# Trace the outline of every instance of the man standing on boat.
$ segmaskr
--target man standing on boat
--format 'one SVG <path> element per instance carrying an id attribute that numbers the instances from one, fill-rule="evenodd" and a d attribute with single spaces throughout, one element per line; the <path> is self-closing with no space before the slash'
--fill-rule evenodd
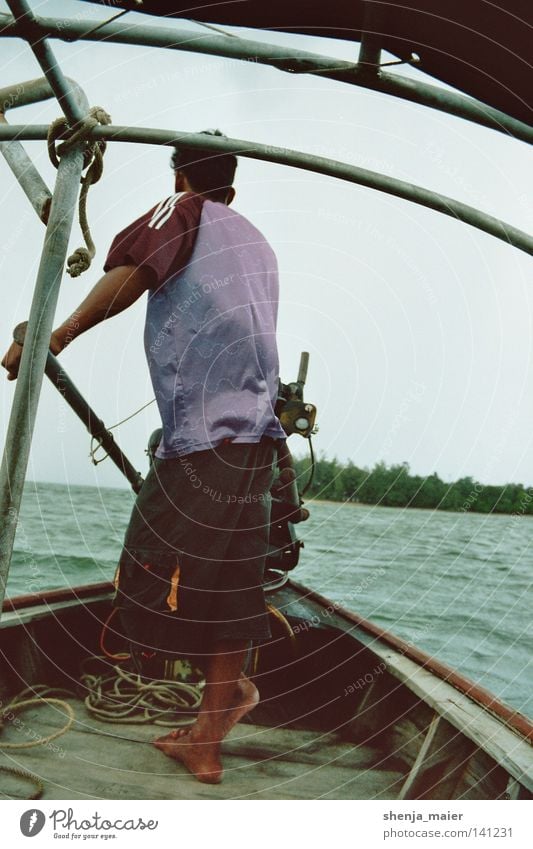
<path id="1" fill-rule="evenodd" d="M 173 731 L 154 742 L 162 752 L 183 762 L 200 780 L 212 783 L 221 781 L 220 743 L 233 725 L 258 703 L 258 691 L 242 672 L 249 643 L 270 637 L 262 583 L 270 515 L 270 489 L 277 441 L 286 437 L 274 412 L 278 388 L 278 358 L 276 342 L 278 283 L 276 256 L 262 234 L 244 217 L 228 208 L 235 195 L 233 183 L 237 163 L 236 156 L 178 146 L 172 158 L 176 191 L 116 236 L 104 265 L 105 274 L 72 316 L 52 334 L 51 351 L 56 354 L 79 335 L 130 306 L 148 290 L 145 349 L 162 421 L 162 435 L 153 464 L 134 506 L 120 561 L 116 602 L 124 627 L 139 655 L 165 649 L 192 658 L 205 669 L 206 685 L 198 718 L 187 731 Z M 11 380 L 16 378 L 22 349 L 14 342 L 2 362 Z"/>

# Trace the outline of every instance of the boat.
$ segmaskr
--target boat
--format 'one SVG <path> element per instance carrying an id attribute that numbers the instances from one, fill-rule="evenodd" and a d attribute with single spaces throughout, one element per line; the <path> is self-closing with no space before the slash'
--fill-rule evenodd
<path id="1" fill-rule="evenodd" d="M 317 156 L 245 141 L 148 128 L 114 127 L 103 114 L 91 113 L 81 86 L 64 76 L 50 46 L 50 39 L 105 41 L 194 51 L 275 66 L 282 72 L 315 74 L 351 85 L 360 85 L 464 118 L 523 143 L 533 141 L 531 68 L 525 70 L 527 15 L 522 0 L 509 0 L 504 9 L 480 1 L 451 9 L 440 0 L 415 0 L 408 15 L 400 4 L 354 3 L 352 20 L 346 20 L 348 5 L 337 3 L 325 13 L 324 4 L 275 3 L 277 29 L 349 38 L 362 44 L 356 63 L 267 44 L 220 30 L 235 24 L 268 28 L 271 20 L 263 3 L 196 4 L 195 21 L 205 21 L 206 34 L 194 38 L 181 26 L 126 25 L 115 20 L 137 5 L 132 2 L 112 4 L 123 11 L 92 26 L 83 21 L 37 17 L 25 0 L 7 0 L 13 15 L 0 15 L 1 36 L 25 39 L 42 67 L 44 78 L 0 90 L 3 111 L 55 96 L 66 116 L 49 142 L 59 171 L 53 197 L 20 142 L 49 138 L 50 127 L 0 124 L 0 146 L 13 172 L 47 230 L 29 323 L 14 332 L 25 343 L 0 476 L 0 579 L 2 614 L 0 621 L 0 792 L 7 798 L 80 799 L 364 799 L 416 800 L 531 799 L 533 794 L 533 722 L 473 682 L 416 647 L 291 579 L 300 553 L 293 525 L 306 517 L 287 456 L 280 472 L 266 588 L 274 625 L 272 640 L 249 656 L 249 671 L 261 693 L 261 702 L 224 742 L 226 777 L 219 787 L 198 783 L 150 746 L 156 725 L 192 721 L 203 685 L 196 669 L 164 658 L 148 659 L 142 675 L 131 666 L 131 657 L 113 616 L 113 582 L 46 591 L 10 599 L 4 597 L 40 388 L 45 372 L 137 492 L 143 479 L 47 348 L 87 146 L 97 159 L 105 141 L 166 144 L 187 138 L 187 144 L 287 164 L 368 186 L 454 217 L 528 253 L 533 253 L 531 236 L 472 207 L 394 178 Z M 290 406 L 286 426 L 309 439 L 317 410 L 302 399 L 307 360 L 303 359 L 297 381 L 286 385 L 280 401 Z M 383 48 L 463 92 L 403 79 L 381 68 Z M 485 41 L 496 36 L 502 59 L 498 81 L 488 71 L 495 58 L 487 53 Z M 73 276 L 90 263 L 91 245 L 69 264 Z M 164 4 L 146 1 L 142 11 L 165 15 Z M 447 25 L 437 13 L 447 9 Z"/>
<path id="2" fill-rule="evenodd" d="M 292 580 L 267 595 L 290 627 L 278 622 L 272 641 L 261 649 L 253 674 L 262 699 L 247 721 L 237 725 L 223 744 L 225 775 L 222 785 L 201 784 L 174 763 L 165 761 L 151 743 L 159 727 L 151 723 L 132 723 L 93 714 L 84 704 L 95 682 L 80 686 L 80 671 L 102 653 L 102 632 L 112 612 L 113 583 L 49 591 L 5 601 L 0 628 L 2 667 L 0 698 L 4 709 L 24 689 L 33 703 L 12 711 L 21 724 L 7 723 L 0 738 L 0 766 L 23 771 L 14 775 L 0 773 L 0 785 L 16 794 L 40 792 L 43 799 L 362 799 L 417 800 L 532 799 L 533 789 L 532 722 L 436 659 Z M 64 735 L 31 748 L 5 749 L 4 743 L 32 743 L 25 732 L 29 727 L 42 740 L 66 727 Z M 106 639 L 108 652 L 119 657 L 120 641 L 112 624 Z M 116 660 L 98 660 L 105 666 L 103 677 L 116 677 Z M 52 703 L 36 704 L 44 682 Z"/>

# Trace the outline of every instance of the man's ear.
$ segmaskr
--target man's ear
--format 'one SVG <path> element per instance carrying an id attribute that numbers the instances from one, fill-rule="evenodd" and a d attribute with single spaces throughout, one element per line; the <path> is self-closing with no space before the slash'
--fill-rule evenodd
<path id="1" fill-rule="evenodd" d="M 176 193 L 188 190 L 185 188 L 186 178 L 182 171 L 175 171 L 175 189 Z"/>
<path id="2" fill-rule="evenodd" d="M 230 187 L 228 190 L 226 197 L 225 204 L 229 206 L 232 202 L 236 196 L 236 192 L 234 188 Z"/>

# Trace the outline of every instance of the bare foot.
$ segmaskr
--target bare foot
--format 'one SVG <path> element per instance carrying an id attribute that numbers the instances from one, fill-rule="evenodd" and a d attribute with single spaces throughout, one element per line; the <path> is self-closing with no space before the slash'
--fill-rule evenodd
<path id="1" fill-rule="evenodd" d="M 222 781 L 223 770 L 217 745 L 192 740 L 189 733 L 186 738 L 177 739 L 173 732 L 155 740 L 154 745 L 166 755 L 182 763 L 201 783 L 217 784 Z"/>
<path id="2" fill-rule="evenodd" d="M 249 678 L 242 673 L 237 685 L 236 693 L 232 707 L 228 712 L 224 724 L 223 737 L 226 737 L 234 726 L 250 712 L 256 707 L 260 699 L 258 690 Z M 173 740 L 184 739 L 194 729 L 196 730 L 198 723 L 198 718 L 194 724 L 174 730 L 167 736 Z"/>

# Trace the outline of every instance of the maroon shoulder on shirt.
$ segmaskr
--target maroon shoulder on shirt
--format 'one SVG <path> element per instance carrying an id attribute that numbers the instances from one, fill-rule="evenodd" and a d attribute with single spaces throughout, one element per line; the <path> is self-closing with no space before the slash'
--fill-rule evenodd
<path id="1" fill-rule="evenodd" d="M 187 264 L 193 250 L 200 221 L 202 209 L 205 198 L 201 195 L 190 193 L 177 193 L 163 200 L 115 236 L 104 264 L 104 271 L 123 265 L 133 265 L 150 269 L 153 276 L 152 287 L 163 283 Z"/>

